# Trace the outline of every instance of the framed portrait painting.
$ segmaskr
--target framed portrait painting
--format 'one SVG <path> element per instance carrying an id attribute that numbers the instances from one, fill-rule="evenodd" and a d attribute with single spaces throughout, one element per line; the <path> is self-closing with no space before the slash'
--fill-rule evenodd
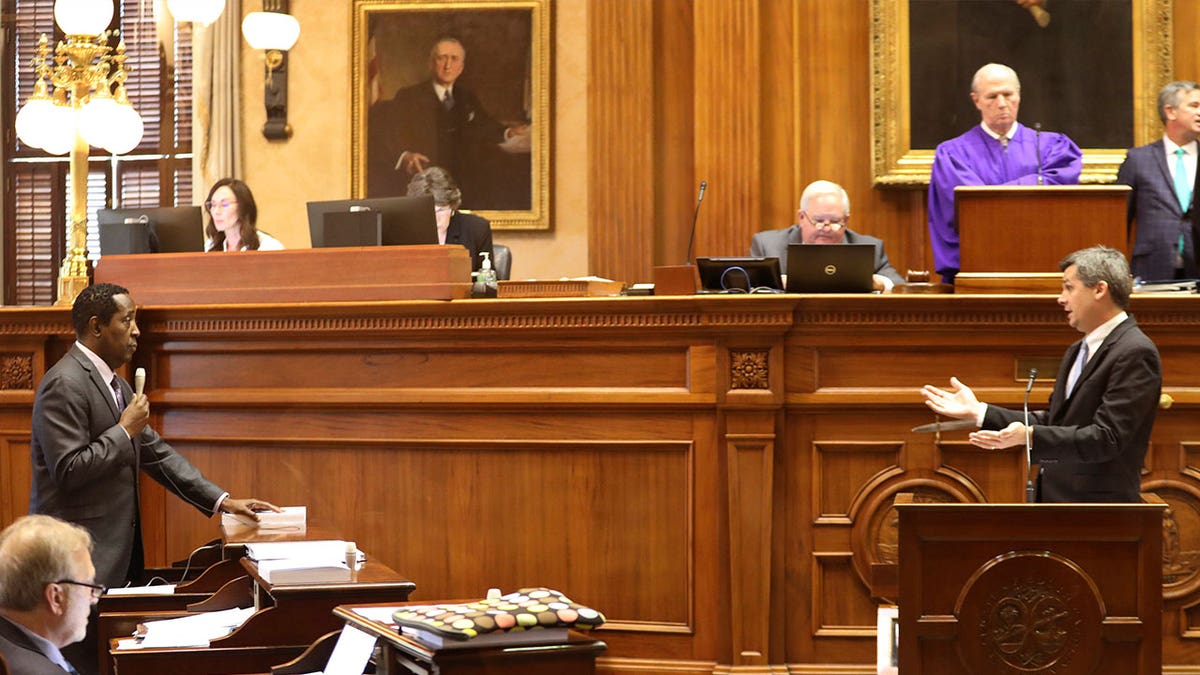
<path id="1" fill-rule="evenodd" d="M 974 71 L 989 62 L 1002 63 L 1015 69 L 1021 81 L 1020 123 L 1066 134 L 1084 151 L 1082 183 L 1112 182 L 1128 148 L 1149 142 L 1162 135 L 1155 105 L 1158 90 L 1170 80 L 1172 63 L 1171 0 L 1055 0 L 1031 8 L 1010 0 L 872 0 L 873 175 L 876 186 L 927 186 L 937 143 L 959 136 L 981 120 L 968 94 Z"/>
<path id="2" fill-rule="evenodd" d="M 404 196 L 411 176 L 426 168 L 437 165 L 449 171 L 461 191 L 461 206 L 489 219 L 494 229 L 545 229 L 549 228 L 550 50 L 550 0 L 354 0 L 352 26 L 351 194 L 354 198 Z"/>

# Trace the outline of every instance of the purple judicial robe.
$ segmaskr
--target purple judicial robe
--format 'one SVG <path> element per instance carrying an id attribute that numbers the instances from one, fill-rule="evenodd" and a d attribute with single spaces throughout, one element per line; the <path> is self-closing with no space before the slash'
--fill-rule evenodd
<path id="1" fill-rule="evenodd" d="M 928 196 L 929 227 L 936 271 L 942 274 L 944 280 L 951 283 L 959 268 L 959 236 L 954 207 L 954 188 L 961 185 L 1037 185 L 1037 133 L 1017 122 L 1017 132 L 1006 149 L 977 125 L 962 135 L 939 144 L 935 153 Z M 1040 135 L 1043 185 L 1077 184 L 1082 170 L 1082 153 L 1078 146 L 1064 134 L 1043 131 Z"/>

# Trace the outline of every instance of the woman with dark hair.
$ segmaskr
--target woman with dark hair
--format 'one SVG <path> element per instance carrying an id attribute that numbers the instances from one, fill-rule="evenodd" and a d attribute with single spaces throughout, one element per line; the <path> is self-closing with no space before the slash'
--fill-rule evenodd
<path id="1" fill-rule="evenodd" d="M 410 180 L 407 189 L 407 196 L 433 196 L 440 244 L 459 244 L 467 248 L 471 258 L 473 271 L 480 270 L 482 262 L 481 252 L 488 252 L 495 269 L 492 235 L 489 221 L 475 214 L 458 210 L 461 203 L 461 193 L 449 172 L 443 168 L 435 166 L 421 171 Z"/>
<path id="2" fill-rule="evenodd" d="M 243 181 L 233 178 L 223 178 L 213 185 L 204 204 L 206 211 L 210 217 L 205 229 L 207 238 L 205 251 L 285 250 L 283 244 L 267 233 L 256 229 L 257 207 L 250 189 Z"/>

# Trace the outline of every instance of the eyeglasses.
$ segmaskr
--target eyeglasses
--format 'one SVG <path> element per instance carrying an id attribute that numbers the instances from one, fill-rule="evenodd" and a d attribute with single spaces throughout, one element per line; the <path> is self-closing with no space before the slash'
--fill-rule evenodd
<path id="1" fill-rule="evenodd" d="M 804 216 L 816 229 L 829 230 L 836 232 L 845 227 L 846 223 L 846 219 L 844 218 L 836 220 L 827 219 L 817 220 L 805 213 Z"/>
<path id="2" fill-rule="evenodd" d="M 62 579 L 50 583 L 61 584 L 67 584 L 85 587 L 90 589 L 91 597 L 98 599 L 109 589 L 105 586 L 96 584 L 74 581 L 75 580 Z"/>
<path id="3" fill-rule="evenodd" d="M 209 200 L 204 203 L 205 208 L 210 211 L 212 211 L 214 207 L 218 207 L 222 209 L 227 209 L 231 206 L 238 204 L 237 200 L 227 200 L 215 201 Z"/>

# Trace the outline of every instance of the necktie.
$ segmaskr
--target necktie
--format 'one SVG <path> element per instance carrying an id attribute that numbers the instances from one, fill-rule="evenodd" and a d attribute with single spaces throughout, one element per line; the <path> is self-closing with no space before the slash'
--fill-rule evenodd
<path id="1" fill-rule="evenodd" d="M 115 400 L 117 405 L 118 411 L 122 411 L 125 409 L 126 405 L 122 391 L 119 385 L 119 380 L 118 376 L 114 374 L 110 384 L 114 393 Z"/>
<path id="2" fill-rule="evenodd" d="M 1174 175 L 1174 186 L 1182 210 L 1186 211 L 1191 201 L 1191 187 L 1188 183 L 1186 167 L 1184 161 L 1184 150 L 1180 148 L 1175 149 L 1176 161 Z"/>
<path id="3" fill-rule="evenodd" d="M 998 140 L 1002 147 L 1002 149 L 1006 151 L 1009 140 L 1007 136 L 1000 136 Z"/>
<path id="4" fill-rule="evenodd" d="M 1069 374 L 1066 389 L 1066 396 L 1069 398 L 1072 394 L 1076 384 L 1086 364 L 1088 356 L 1088 345 L 1085 340 L 1081 346 L 1076 359 Z"/>
<path id="5" fill-rule="evenodd" d="M 443 101 L 443 105 L 446 111 L 453 109 L 455 102 L 452 95 L 452 91 L 450 89 L 446 89 Z"/>

